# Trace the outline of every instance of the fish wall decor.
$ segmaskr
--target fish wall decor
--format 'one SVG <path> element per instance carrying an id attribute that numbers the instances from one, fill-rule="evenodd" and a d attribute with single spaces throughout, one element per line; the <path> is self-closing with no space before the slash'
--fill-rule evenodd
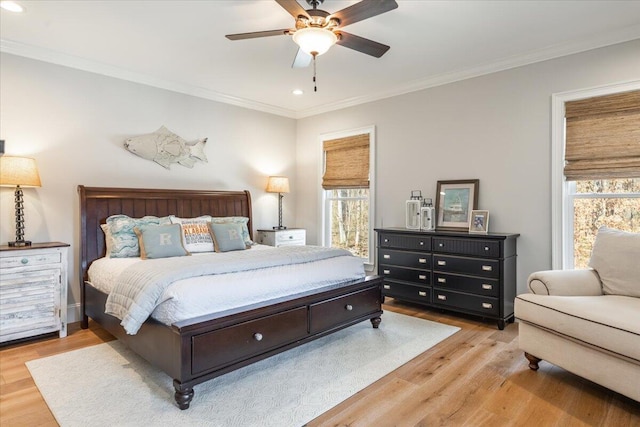
<path id="1" fill-rule="evenodd" d="M 204 148 L 208 138 L 200 139 L 192 142 L 188 142 L 163 126 L 161 128 L 152 133 L 129 138 L 124 141 L 124 147 L 129 151 L 145 159 L 153 161 L 168 169 L 172 163 L 178 163 L 191 169 L 197 161 L 207 162 L 207 158 L 204 152 Z"/>

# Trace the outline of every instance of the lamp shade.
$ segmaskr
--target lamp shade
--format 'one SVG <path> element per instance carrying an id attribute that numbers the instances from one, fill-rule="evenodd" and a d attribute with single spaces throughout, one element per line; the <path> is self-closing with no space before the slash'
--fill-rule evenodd
<path id="1" fill-rule="evenodd" d="M 329 50 L 329 48 L 337 42 L 337 37 L 335 33 L 328 29 L 313 27 L 307 27 L 309 28 L 298 29 L 293 35 L 293 41 L 298 44 L 301 50 L 310 55 L 321 55 Z"/>
<path id="2" fill-rule="evenodd" d="M 31 158 L 7 156 L 0 156 L 0 186 L 40 187 L 41 183 L 35 160 Z"/>
<path id="3" fill-rule="evenodd" d="M 274 193 L 287 193 L 290 191 L 289 186 L 289 181 L 287 177 L 281 176 L 270 176 L 268 180 L 266 191 Z"/>

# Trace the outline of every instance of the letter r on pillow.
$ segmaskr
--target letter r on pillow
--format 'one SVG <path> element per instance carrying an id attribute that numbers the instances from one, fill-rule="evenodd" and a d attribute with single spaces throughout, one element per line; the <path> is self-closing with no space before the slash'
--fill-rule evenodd
<path id="1" fill-rule="evenodd" d="M 171 235 L 168 233 L 161 233 L 159 236 L 160 240 L 159 244 L 164 246 L 165 245 L 171 245 Z"/>
<path id="2" fill-rule="evenodd" d="M 228 231 L 229 235 L 229 239 L 231 240 L 235 240 L 239 238 L 240 238 L 240 236 L 236 229 L 231 229 L 229 230 Z"/>

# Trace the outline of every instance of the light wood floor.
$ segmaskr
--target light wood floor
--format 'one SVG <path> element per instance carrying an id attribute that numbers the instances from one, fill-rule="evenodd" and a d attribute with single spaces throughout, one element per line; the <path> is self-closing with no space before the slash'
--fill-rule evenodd
<path id="1" fill-rule="evenodd" d="M 388 300 L 384 309 L 461 327 L 460 331 L 441 343 L 309 423 L 307 427 L 326 426 L 492 426 L 640 426 L 640 404 L 544 362 L 538 372 L 532 372 L 517 345 L 517 324 L 510 324 L 501 332 L 493 322 L 484 322 L 475 318 L 449 314 Z M 27 361 L 112 340 L 111 336 L 93 322 L 88 330 L 81 330 L 78 324 L 70 325 L 68 338 L 51 337 L 0 348 L 0 426 L 58 426 L 35 385 L 25 365 Z"/>

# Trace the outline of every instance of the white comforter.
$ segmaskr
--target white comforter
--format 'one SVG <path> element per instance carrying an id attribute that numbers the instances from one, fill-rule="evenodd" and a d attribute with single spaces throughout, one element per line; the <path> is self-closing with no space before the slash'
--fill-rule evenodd
<path id="1" fill-rule="evenodd" d="M 177 280 L 160 292 L 151 314 L 156 320 L 169 325 L 177 321 L 248 305 L 263 301 L 364 277 L 362 260 L 345 253 L 345 255 L 316 261 L 254 269 L 244 271 L 181 279 Z M 113 259 L 103 258 L 92 263 L 88 273 L 91 284 L 105 293 L 110 293 L 121 274 L 130 267 L 145 262 L 137 258 L 121 259 Z M 229 264 L 240 252 L 208 255 L 223 264 Z M 254 254 L 248 256 L 258 256 L 258 252 L 265 250 L 280 250 L 259 245 L 245 252 Z M 130 334 L 138 330 L 135 326 L 127 328 Z"/>

